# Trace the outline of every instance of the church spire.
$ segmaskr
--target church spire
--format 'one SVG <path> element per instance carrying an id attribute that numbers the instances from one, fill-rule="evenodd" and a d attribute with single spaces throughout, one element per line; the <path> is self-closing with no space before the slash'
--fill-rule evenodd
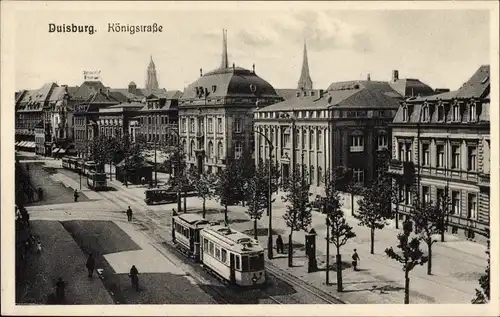
<path id="1" fill-rule="evenodd" d="M 223 38 L 222 55 L 222 59 L 220 68 L 224 69 L 229 67 L 228 57 L 227 46 L 227 30 L 223 29 Z"/>
<path id="2" fill-rule="evenodd" d="M 303 63 L 302 66 L 301 74 L 298 83 L 298 89 L 305 89 L 303 90 L 313 89 L 313 83 L 311 78 L 310 75 L 308 63 L 307 49 L 306 45 L 306 41 L 304 39 Z"/>
<path id="3" fill-rule="evenodd" d="M 147 78 L 145 87 L 149 93 L 150 93 L 155 90 L 159 90 L 159 87 L 156 70 L 152 55 L 150 57 L 150 62 L 147 71 Z"/>

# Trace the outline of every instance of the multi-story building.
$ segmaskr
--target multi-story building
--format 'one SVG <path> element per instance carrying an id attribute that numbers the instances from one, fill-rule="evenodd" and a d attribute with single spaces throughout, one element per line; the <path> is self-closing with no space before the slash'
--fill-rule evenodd
<path id="1" fill-rule="evenodd" d="M 240 157 L 245 150 L 252 152 L 253 128 L 253 112 L 257 107 L 272 104 L 282 100 L 271 85 L 256 74 L 254 65 L 253 70 L 248 70 L 234 65 L 230 67 L 228 62 L 226 34 L 224 30 L 223 43 L 222 62 L 220 68 L 204 74 L 200 69 L 200 77 L 185 89 L 179 104 L 179 129 L 182 143 L 187 154 L 187 162 L 192 167 L 197 166 L 199 171 L 215 172 L 225 166 L 227 158 Z"/>
<path id="2" fill-rule="evenodd" d="M 134 119 L 139 114 L 139 110 L 143 108 L 144 104 L 135 102 L 130 103 L 122 103 L 98 109 L 99 113 L 97 123 L 99 134 L 108 137 L 113 137 L 120 138 L 128 133 L 130 120 Z"/>
<path id="3" fill-rule="evenodd" d="M 401 101 L 405 96 L 396 91 L 389 82 L 367 80 L 332 83 L 326 91 L 320 90 L 317 96 L 301 96 L 259 109 L 255 113 L 254 121 L 256 130 L 264 134 L 272 142 L 273 148 L 272 156 L 281 170 L 283 179 L 291 175 L 294 163 L 302 165 L 307 169 L 312 191 L 320 193 L 323 189 L 323 177 L 326 170 L 339 166 L 349 167 L 353 172 L 353 182 L 363 186 L 373 180 L 378 166 L 382 163 L 377 160 L 377 152 L 390 148 L 391 135 L 387 125 L 392 121 Z M 269 145 L 262 135 L 255 133 L 256 161 L 269 159 Z M 433 94 L 433 89 L 417 80 L 418 86 L 426 87 L 420 89 L 420 94 Z"/>
<path id="4" fill-rule="evenodd" d="M 137 117 L 139 126 L 136 133 L 144 138 L 147 142 L 152 143 L 155 141 L 165 144 L 173 145 L 174 143 L 166 142 L 178 139 L 175 134 L 178 130 L 179 123 L 178 120 L 178 104 L 183 92 L 176 90 L 163 92 L 159 91 L 155 92 L 146 97 L 146 101 L 139 113 Z"/>
<path id="5" fill-rule="evenodd" d="M 490 156 L 491 150 L 490 127 L 490 66 L 481 66 L 467 82 L 457 90 L 427 97 L 410 98 L 402 102 L 392 124 L 393 134 L 392 140 L 393 152 L 389 171 L 394 174 L 394 185 L 398 188 L 401 202 L 393 207 L 396 212 L 407 216 L 411 214 L 415 195 L 424 202 L 445 203 L 450 214 L 447 220 L 449 225 L 448 229 L 453 233 L 464 232 L 467 238 L 483 241 L 485 232 L 489 225 L 490 197 Z"/>

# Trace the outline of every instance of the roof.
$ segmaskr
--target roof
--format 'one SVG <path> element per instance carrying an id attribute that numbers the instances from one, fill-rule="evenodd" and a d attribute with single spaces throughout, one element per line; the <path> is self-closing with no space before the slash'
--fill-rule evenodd
<path id="1" fill-rule="evenodd" d="M 55 102 L 63 99 L 64 95 L 66 92 L 66 87 L 58 86 L 59 87 L 54 87 L 50 96 L 49 99 L 50 102 Z"/>
<path id="2" fill-rule="evenodd" d="M 72 97 L 75 99 L 79 99 L 86 100 L 93 94 L 99 91 L 99 90 L 103 91 L 107 88 L 99 81 L 84 81 L 81 86 L 74 92 Z"/>
<path id="3" fill-rule="evenodd" d="M 214 225 L 202 229 L 201 233 L 205 235 L 210 235 L 218 239 L 228 245 L 230 249 L 239 252 L 257 252 L 265 250 L 260 246 L 258 241 L 247 235 L 233 229 L 220 225 Z"/>
<path id="4" fill-rule="evenodd" d="M 278 96 L 274 88 L 269 83 L 258 76 L 255 73 L 240 67 L 230 67 L 228 68 L 220 68 L 207 73 L 200 77 L 187 87 L 181 99 L 183 100 L 190 99 L 204 99 L 205 96 L 200 97 L 198 93 L 199 87 L 203 87 L 204 91 L 208 93 L 208 97 L 244 96 L 278 97 Z M 251 90 L 255 88 L 254 92 Z"/>
<path id="5" fill-rule="evenodd" d="M 37 90 L 36 95 L 37 101 L 42 102 L 44 102 L 49 99 L 48 98 L 53 89 L 54 88 L 59 86 L 56 83 L 52 82 L 44 84 L 40 89 Z"/>
<path id="6" fill-rule="evenodd" d="M 405 97 L 421 96 L 425 96 L 434 94 L 434 90 L 429 86 L 423 83 L 417 79 L 413 79 L 407 78 L 405 79 L 398 79 L 394 81 L 390 81 L 389 84 L 391 88 L 398 92 L 401 95 Z"/>
<path id="7" fill-rule="evenodd" d="M 174 219 L 179 219 L 191 225 L 196 225 L 209 224 L 209 223 L 206 219 L 201 216 L 197 214 L 189 213 L 185 213 L 174 217 Z"/>
<path id="8" fill-rule="evenodd" d="M 277 94 L 285 100 L 292 99 L 297 97 L 297 93 L 300 92 L 302 95 L 305 91 L 309 96 L 313 91 L 315 96 L 319 96 L 319 93 L 320 89 L 308 89 L 304 90 L 298 89 L 275 89 Z"/>
<path id="9" fill-rule="evenodd" d="M 326 109 L 332 107 L 361 108 L 398 108 L 401 96 L 394 91 L 386 82 L 360 81 L 349 81 L 345 82 L 332 83 L 321 99 L 319 96 L 296 97 L 260 109 L 257 111 L 283 111 L 297 109 Z"/>
<path id="10" fill-rule="evenodd" d="M 164 91 L 154 91 L 148 94 L 146 98 L 148 99 L 155 98 L 166 99 L 170 100 L 175 99 L 180 99 L 182 96 L 183 94 L 184 93 L 178 90 L 166 90 Z"/>
<path id="11" fill-rule="evenodd" d="M 84 104 L 117 104 L 120 102 L 119 101 L 110 95 L 106 94 L 101 91 L 97 91 L 99 92 L 92 93 L 89 98 L 85 100 Z"/>

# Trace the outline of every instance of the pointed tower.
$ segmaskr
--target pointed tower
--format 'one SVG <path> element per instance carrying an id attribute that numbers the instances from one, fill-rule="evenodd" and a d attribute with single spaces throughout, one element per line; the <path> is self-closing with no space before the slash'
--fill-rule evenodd
<path id="1" fill-rule="evenodd" d="M 223 38 L 222 57 L 220 69 L 224 69 L 229 67 L 228 57 L 227 46 L 227 30 L 223 29 Z"/>
<path id="2" fill-rule="evenodd" d="M 150 60 L 150 62 L 147 71 L 147 78 L 145 87 L 149 93 L 160 88 L 158 83 L 156 70 L 154 62 L 151 55 Z"/>
<path id="3" fill-rule="evenodd" d="M 302 89 L 307 90 L 313 89 L 313 84 L 312 79 L 311 79 L 309 70 L 307 53 L 306 42 L 304 41 L 303 61 L 301 73 L 298 83 L 298 89 Z"/>

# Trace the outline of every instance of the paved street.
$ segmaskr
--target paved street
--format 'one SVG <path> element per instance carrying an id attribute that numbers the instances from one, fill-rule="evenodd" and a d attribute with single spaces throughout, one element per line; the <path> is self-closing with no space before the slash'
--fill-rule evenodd
<path id="1" fill-rule="evenodd" d="M 366 228 L 357 226 L 357 220 L 351 217 L 350 209 L 345 211 L 348 220 L 358 235 L 342 249 L 343 259 L 347 264 L 343 272 L 345 293 L 337 294 L 334 285 L 326 286 L 324 282 L 324 271 L 307 273 L 306 261 L 303 250 L 304 232 L 294 232 L 294 242 L 296 246 L 293 269 L 286 266 L 286 257 L 282 255 L 271 261 L 274 265 L 323 290 L 332 294 L 349 303 L 402 303 L 404 294 L 402 289 L 404 275 L 400 265 L 387 257 L 383 251 L 387 247 L 396 245 L 396 230 L 391 226 L 375 233 L 375 255 L 369 255 L 369 232 Z M 486 258 L 484 246 L 471 242 L 460 240 L 452 236 L 446 236 L 447 242 L 435 244 L 433 250 L 433 276 L 427 276 L 425 266 L 415 268 L 411 275 L 411 288 L 410 300 L 414 303 L 468 303 L 474 294 L 474 290 L 477 286 L 477 278 L 484 272 Z M 143 200 L 144 187 L 136 186 L 126 188 L 118 182 L 112 181 L 116 191 L 95 193 L 90 191 L 89 199 L 100 199 L 98 203 L 90 202 L 81 203 L 81 212 L 77 212 L 78 208 L 65 212 L 63 207 L 47 212 L 33 211 L 34 217 L 48 218 L 109 219 L 117 223 L 125 219 L 124 210 L 130 205 L 134 211 L 136 220 L 135 226 L 142 229 L 151 237 L 156 238 L 156 243 L 170 239 L 171 208 L 176 208 L 175 204 L 152 206 L 146 206 Z M 317 232 L 317 253 L 320 266 L 324 260 L 325 236 L 324 216 L 314 211 L 312 225 Z M 251 230 L 253 225 L 249 220 L 242 206 L 231 206 L 228 211 L 232 226 L 239 230 Z M 276 199 L 276 203 L 273 207 L 273 226 L 276 232 L 281 234 L 286 242 L 289 231 L 286 227 L 282 218 L 285 208 L 280 199 Z M 60 169 L 58 174 L 54 175 L 70 187 L 78 186 L 78 175 Z M 221 220 L 223 216 L 217 201 L 207 201 L 207 218 Z M 357 249 L 361 259 L 361 271 L 355 272 L 349 267 L 350 257 L 353 248 Z M 201 209 L 201 201 L 197 198 L 188 198 L 188 208 L 194 212 Z M 267 216 L 259 222 L 259 227 L 267 227 Z M 113 263 L 115 255 L 104 255 L 108 262 Z M 128 251 L 121 258 L 131 258 L 134 251 Z M 331 271 L 330 282 L 335 282 L 335 272 Z M 262 236 L 258 239 L 265 245 L 266 237 Z M 329 262 L 334 264 L 334 255 Z M 332 255 L 334 251 L 332 245 L 331 249 Z M 118 286 L 123 282 L 117 281 Z"/>

